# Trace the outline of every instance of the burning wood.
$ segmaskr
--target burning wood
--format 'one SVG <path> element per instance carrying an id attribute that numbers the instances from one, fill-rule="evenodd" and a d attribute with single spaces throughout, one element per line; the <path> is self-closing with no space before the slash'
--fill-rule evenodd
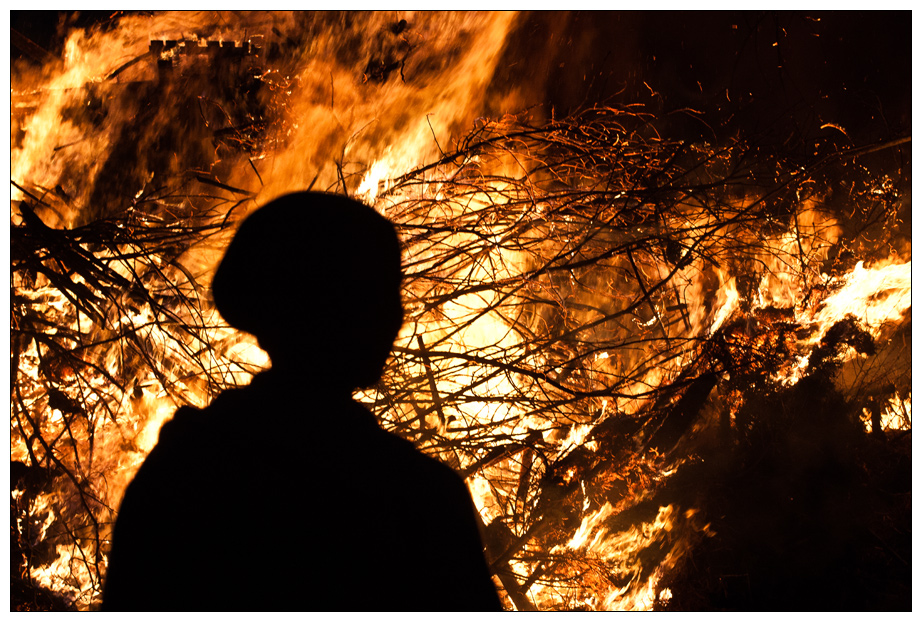
<path id="1" fill-rule="evenodd" d="M 908 505 L 908 434 L 911 429 L 911 245 L 900 246 L 903 198 L 890 176 L 861 165 L 872 149 L 899 149 L 908 139 L 799 160 L 766 149 L 749 136 L 725 143 L 672 140 L 658 132 L 660 119 L 640 106 L 594 107 L 562 119 L 481 119 L 450 146 L 439 134 L 439 147 L 408 166 L 407 154 L 420 147 L 382 138 L 388 149 L 374 149 L 374 130 L 341 127 L 324 135 L 315 153 L 289 155 L 306 144 L 301 126 L 353 102 L 357 88 L 412 89 L 414 76 L 429 70 L 424 53 L 432 23 L 416 22 L 411 40 L 395 43 L 404 80 L 386 80 L 372 49 L 350 50 L 352 76 L 332 72 L 312 92 L 310 106 L 297 85 L 314 73 L 297 72 L 291 59 L 270 62 L 240 85 L 259 106 L 232 108 L 214 86 L 203 108 L 162 101 L 197 147 L 178 146 L 177 129 L 145 135 L 145 148 L 161 145 L 168 157 L 139 158 L 141 150 L 116 137 L 135 121 L 115 115 L 121 96 L 97 101 L 106 113 L 78 117 L 55 137 L 58 146 L 85 140 L 83 155 L 62 148 L 53 168 L 29 128 L 13 148 L 11 457 L 18 477 L 11 502 L 23 583 L 42 585 L 77 609 L 97 604 L 105 572 L 109 533 L 124 487 L 151 446 L 161 425 L 180 404 L 206 405 L 222 388 L 245 382 L 267 362 L 254 343 L 228 329 L 209 302 L 210 272 L 236 222 L 254 203 L 273 195 L 298 170 L 303 187 L 345 190 L 378 208 L 403 235 L 408 316 L 380 386 L 361 395 L 385 428 L 414 442 L 464 475 L 481 513 L 489 558 L 509 609 L 696 608 L 695 594 L 723 591 L 717 606 L 771 605 L 762 591 L 781 590 L 768 571 L 815 582 L 823 571 L 841 581 L 843 594 L 867 575 L 847 573 L 857 562 L 877 567 L 904 562 L 908 551 L 898 526 L 877 530 L 873 516 Z M 120 176 L 84 161 L 109 149 L 141 161 L 136 171 Z M 27 114 L 32 128 L 75 102 L 49 98 Z M 125 54 L 145 55 L 145 45 L 163 58 L 178 38 L 144 42 Z M 221 53 L 259 57 L 262 48 L 217 45 Z M 827 558 L 814 574 L 786 568 Z M 753 540 L 776 537 L 778 551 L 765 551 Z M 449 127 L 420 122 L 420 137 Z M 834 523 L 862 503 L 873 510 Z M 778 523 L 757 522 L 780 506 Z M 410 36 L 379 25 L 386 37 Z M 846 542 L 851 560 L 832 550 Z M 481 29 L 508 28 L 508 23 L 478 24 Z"/>

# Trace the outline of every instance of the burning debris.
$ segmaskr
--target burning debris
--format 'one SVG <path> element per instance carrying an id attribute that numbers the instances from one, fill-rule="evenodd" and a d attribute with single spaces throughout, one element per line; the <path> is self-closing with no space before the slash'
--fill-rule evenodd
<path id="1" fill-rule="evenodd" d="M 114 516 L 125 487 L 177 405 L 205 405 L 222 389 L 246 382 L 268 362 L 253 342 L 226 327 L 208 298 L 211 271 L 240 217 L 289 183 L 358 195 L 393 221 L 404 239 L 406 321 L 380 386 L 360 395 L 384 426 L 463 474 L 480 511 L 489 560 L 508 609 L 899 608 L 907 606 L 910 572 L 911 242 L 901 220 L 909 206 L 897 180 L 909 170 L 881 171 L 863 164 L 867 156 L 901 150 L 909 138 L 798 158 L 748 137 L 717 143 L 669 139 L 658 132 L 659 119 L 641 106 L 597 106 L 560 119 L 480 119 L 449 146 L 447 126 L 420 114 L 420 133 L 404 129 L 407 143 L 362 128 L 360 89 L 404 96 L 431 74 L 434 51 L 459 50 L 481 31 L 509 28 L 509 22 L 472 25 L 454 16 L 460 41 L 438 39 L 430 17 L 372 25 L 378 39 L 341 48 L 349 71 L 315 77 L 325 17 L 308 29 L 278 23 L 258 45 L 202 29 L 200 42 L 176 36 L 138 42 L 107 79 L 33 90 L 13 140 L 11 444 L 14 594 L 35 593 L 32 608 L 93 608 L 98 604 Z M 293 165 L 291 151 L 304 148 L 305 129 L 321 110 L 344 121 L 335 131 L 316 124 L 317 148 Z M 43 119 L 63 119 L 57 132 L 39 141 Z M 228 67 L 222 78 L 193 67 Z M 342 39 L 357 42 L 358 33 L 343 26 Z M 800 593 L 804 584 L 818 587 L 822 595 Z M 459 51 L 457 68 L 475 65 Z M 306 46 L 312 55 L 280 54 Z M 336 304 L 317 292 L 315 304 Z"/>

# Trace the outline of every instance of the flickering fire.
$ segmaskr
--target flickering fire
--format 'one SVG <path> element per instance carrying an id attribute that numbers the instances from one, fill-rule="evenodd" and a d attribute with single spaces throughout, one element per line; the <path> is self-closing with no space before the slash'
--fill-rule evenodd
<path id="1" fill-rule="evenodd" d="M 709 360 L 707 346 L 731 325 L 780 309 L 797 329 L 796 356 L 775 372 L 782 381 L 796 384 L 817 344 L 835 323 L 852 315 L 874 340 L 883 344 L 911 311 L 911 262 L 908 254 L 827 275 L 823 267 L 843 233 L 834 216 L 814 199 L 795 200 L 787 222 L 778 216 L 766 236 L 760 197 L 738 198 L 726 167 L 736 154 L 720 145 L 683 145 L 649 137 L 650 119 L 632 109 L 597 109 L 571 120 L 483 119 L 487 86 L 517 18 L 514 14 L 407 14 L 402 22 L 383 12 L 351 17 L 351 24 L 327 16 L 306 21 L 287 14 L 172 14 L 124 17 L 108 32 L 71 34 L 62 63 L 35 73 L 13 72 L 13 113 L 11 222 L 24 237 L 13 264 L 15 384 L 12 388 L 11 458 L 46 479 L 13 490 L 24 547 L 38 552 L 25 566 L 31 580 L 84 610 L 98 606 L 112 524 L 123 491 L 177 405 L 206 405 L 222 388 L 243 383 L 270 363 L 254 341 L 225 327 L 206 294 L 211 272 L 241 215 L 286 191 L 311 187 L 358 195 L 395 222 L 405 242 L 405 321 L 381 386 L 360 394 L 385 426 L 464 474 L 483 520 L 488 555 L 508 609 L 651 609 L 672 594 L 663 581 L 698 542 L 714 533 L 699 509 L 670 502 L 639 512 L 690 459 L 696 442 L 715 426 L 706 390 L 695 421 L 675 439 L 663 440 L 669 419 L 698 378 L 730 373 Z M 217 86 L 209 71 L 172 65 L 173 78 L 158 76 L 155 61 L 180 62 L 158 42 L 200 40 L 252 44 L 247 77 L 259 84 L 254 110 L 224 110 Z M 194 86 L 195 109 L 159 99 L 142 143 L 167 145 L 162 158 L 140 158 L 130 176 L 114 178 L 103 156 L 124 148 L 141 105 L 125 93 L 134 88 L 179 97 Z M 653 166 L 666 173 L 678 149 L 699 157 L 715 182 L 711 206 L 677 189 L 651 197 L 634 191 L 632 173 Z M 884 396 L 883 429 L 908 429 L 912 395 L 894 389 Z M 201 144 L 176 147 L 161 129 L 182 134 L 193 109 L 208 129 L 186 137 Z M 510 84 L 505 99 L 511 112 L 526 107 Z M 118 181 L 125 196 L 99 190 Z M 858 355 L 842 351 L 842 364 Z M 293 282 L 293 307 L 301 294 Z"/>

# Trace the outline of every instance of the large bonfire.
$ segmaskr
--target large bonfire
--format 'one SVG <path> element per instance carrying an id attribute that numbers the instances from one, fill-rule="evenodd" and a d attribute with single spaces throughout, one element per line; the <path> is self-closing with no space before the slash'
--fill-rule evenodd
<path id="1" fill-rule="evenodd" d="M 487 119 L 483 99 L 517 17 L 511 14 L 311 15 L 177 14 L 127 16 L 68 36 L 63 56 L 34 71 L 14 67 L 11 154 L 11 433 L 14 608 L 95 608 L 99 603 L 111 530 L 124 489 L 168 418 L 182 404 L 202 405 L 270 364 L 253 340 L 228 328 L 214 310 L 208 292 L 212 270 L 241 217 L 285 191 L 313 188 L 348 194 L 368 202 L 396 224 L 404 242 L 406 321 L 380 385 L 360 395 L 383 425 L 464 475 L 480 512 L 488 559 L 508 609 L 627 609 L 718 607 L 905 607 L 909 591 L 909 442 L 911 427 L 911 242 L 902 220 L 909 205 L 901 190 L 910 167 L 866 167 L 864 158 L 909 149 L 908 137 L 867 145 L 824 144 L 800 158 L 751 136 L 697 142 L 669 139 L 653 111 L 634 105 L 590 106 L 561 118 L 541 110 Z M 295 331 L 299 306 L 338 304 L 292 277 L 291 316 Z M 491 95 L 521 109 L 515 87 L 500 95 Z M 825 595 L 802 601 L 806 580 Z M 254 447 L 254 455 L 271 459 L 271 447 Z M 885 597 L 861 601 L 860 588 Z M 347 438 L 304 441 L 349 445 Z"/>

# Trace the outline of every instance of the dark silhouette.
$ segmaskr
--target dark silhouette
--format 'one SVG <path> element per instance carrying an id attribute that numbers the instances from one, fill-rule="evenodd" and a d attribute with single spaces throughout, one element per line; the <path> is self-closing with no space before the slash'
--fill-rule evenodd
<path id="1" fill-rule="evenodd" d="M 369 411 L 351 399 L 351 390 L 376 383 L 402 321 L 399 243 L 393 226 L 372 209 L 344 197 L 315 193 L 297 193 L 275 200 L 246 219 L 228 249 L 213 282 L 216 307 L 232 326 L 254 334 L 272 359 L 272 369 L 257 376 L 249 386 L 224 392 L 205 410 L 180 407 L 127 490 L 117 520 L 102 606 L 104 610 L 499 610 L 500 604 L 484 556 L 473 502 L 461 478 L 449 468 L 418 452 L 411 444 L 382 430 Z"/>

